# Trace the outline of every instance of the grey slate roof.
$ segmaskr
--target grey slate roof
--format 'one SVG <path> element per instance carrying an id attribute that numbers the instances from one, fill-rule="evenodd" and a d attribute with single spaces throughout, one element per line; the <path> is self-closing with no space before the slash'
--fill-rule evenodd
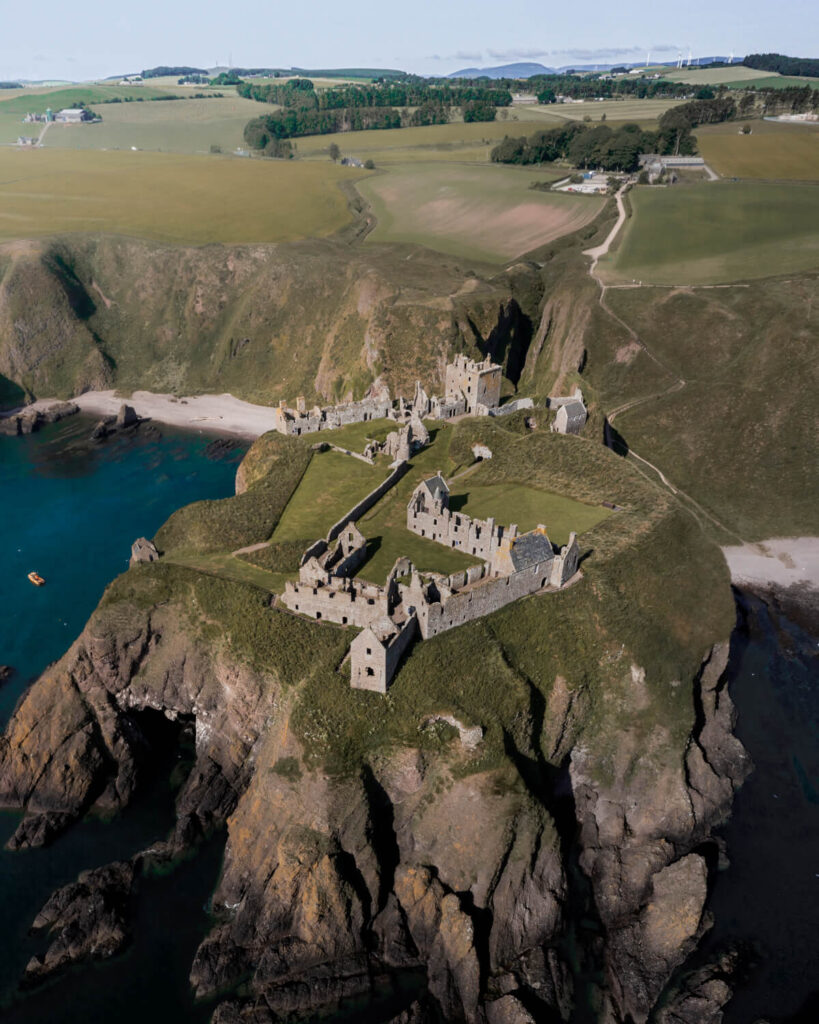
<path id="1" fill-rule="evenodd" d="M 573 401 L 564 405 L 565 414 L 567 418 L 567 425 L 570 427 L 577 425 L 581 426 L 585 423 L 587 416 L 586 406 L 580 401 Z"/>
<path id="2" fill-rule="evenodd" d="M 427 488 L 432 496 L 435 497 L 437 490 L 442 494 L 449 494 L 449 489 L 443 478 L 438 473 L 436 475 L 423 481 L 424 484 Z"/>
<path id="3" fill-rule="evenodd" d="M 510 555 L 515 571 L 519 571 L 538 562 L 544 562 L 553 558 L 554 554 L 551 543 L 546 534 L 536 530 L 519 536 L 511 546 Z"/>

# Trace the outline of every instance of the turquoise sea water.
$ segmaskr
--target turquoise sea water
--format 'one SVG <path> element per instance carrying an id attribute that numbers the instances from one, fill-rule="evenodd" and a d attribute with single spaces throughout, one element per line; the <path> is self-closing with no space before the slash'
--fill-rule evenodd
<path id="1" fill-rule="evenodd" d="M 138 535 L 150 536 L 175 509 L 194 500 L 231 495 L 241 449 L 221 458 L 208 457 L 209 437 L 163 429 L 161 440 L 134 433 L 91 446 L 87 440 L 93 423 L 76 417 L 27 438 L 0 438 L 0 576 L 4 600 L 0 620 L 0 664 L 12 665 L 16 675 L 0 688 L 0 722 L 4 724 L 28 682 L 63 653 L 80 632 L 108 582 L 127 567 L 131 543 Z M 21 997 L 16 987 L 29 956 L 44 949 L 44 939 L 27 934 L 32 920 L 53 889 L 74 880 L 81 870 L 129 857 L 167 834 L 173 823 L 173 795 L 166 773 L 115 822 L 88 821 L 73 827 L 50 848 L 13 854 L 0 849 L 0 1020 L 22 1024 L 102 1023 L 206 1021 L 213 1007 L 194 1007 L 187 980 L 194 951 L 210 925 L 205 907 L 218 876 L 224 837 L 216 837 L 192 860 L 165 877 L 143 879 L 136 911 L 134 942 L 125 955 L 102 965 L 76 969 L 41 989 Z M 19 815 L 0 812 L 0 847 L 15 829 Z M 48 581 L 37 589 L 25 577 L 33 569 Z"/>
<path id="2" fill-rule="evenodd" d="M 243 451 L 237 450 L 226 458 L 209 458 L 205 451 L 214 438 L 163 429 L 161 439 L 153 440 L 137 431 L 94 445 L 87 442 L 92 425 L 87 418 L 74 417 L 26 438 L 0 438 L 0 576 L 3 598 L 0 619 L 0 662 L 16 669 L 15 677 L 0 689 L 0 724 L 4 724 L 26 683 L 63 654 L 82 629 L 108 582 L 127 568 L 132 540 L 141 535 L 150 537 L 175 509 L 197 499 L 223 497 L 233 493 L 235 469 Z M 48 581 L 44 587 L 34 587 L 25 577 L 34 569 Z"/>

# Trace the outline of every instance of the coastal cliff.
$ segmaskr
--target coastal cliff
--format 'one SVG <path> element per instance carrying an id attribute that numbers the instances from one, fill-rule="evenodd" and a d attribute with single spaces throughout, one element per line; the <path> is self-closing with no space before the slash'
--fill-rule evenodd
<path id="1" fill-rule="evenodd" d="M 218 1024 L 271 1021 L 327 1009 L 389 988 L 396 976 L 416 978 L 416 994 L 395 1021 L 463 1021 L 496 1024 L 567 1020 L 578 1006 L 590 1006 L 601 1022 L 645 1021 L 710 923 L 704 907 L 717 853 L 711 830 L 730 813 L 733 794 L 748 769 L 747 756 L 732 735 L 733 709 L 722 679 L 734 614 L 726 570 L 718 550 L 678 508 L 605 448 L 540 432 L 520 434 L 493 424 L 491 473 L 559 483 L 575 474 L 586 501 L 613 498 L 623 510 L 584 534 L 584 580 L 563 593 L 533 597 L 421 645 L 409 656 L 388 696 L 351 691 L 343 663 L 350 631 L 276 610 L 260 588 L 182 565 L 170 540 L 190 544 L 206 515 L 243 516 L 258 493 L 269 508 L 269 476 L 283 488 L 282 450 L 291 454 L 294 488 L 303 469 L 297 441 L 266 437 L 256 442 L 240 472 L 241 497 L 183 510 L 156 536 L 163 560 L 134 566 L 111 584 L 82 634 L 24 695 L 0 743 L 0 803 L 26 810 L 10 845 L 20 850 L 54 840 L 70 823 L 88 812 L 110 814 L 130 804 L 170 730 L 194 735 L 194 761 L 176 798 L 176 825 L 165 843 L 144 854 L 170 862 L 222 826 L 228 831 L 223 868 L 213 900 L 212 927 L 191 964 L 191 982 L 199 998 L 212 1000 Z M 104 935 L 120 937 L 133 869 L 113 864 L 110 872 L 85 878 L 43 910 L 42 924 L 102 907 Z M 33 973 L 89 954 L 90 942 L 63 942 Z M 468 747 L 442 714 L 481 731 L 481 741 Z M 469 450 L 474 422 L 458 426 L 449 451 Z"/>

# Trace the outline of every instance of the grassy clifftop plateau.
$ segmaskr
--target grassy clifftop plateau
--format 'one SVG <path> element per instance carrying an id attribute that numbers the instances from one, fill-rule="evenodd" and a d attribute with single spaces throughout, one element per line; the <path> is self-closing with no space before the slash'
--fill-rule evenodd
<path id="1" fill-rule="evenodd" d="M 203 609 L 189 621 L 220 624 L 209 637 L 252 665 L 274 671 L 299 636 L 305 650 L 330 653 L 297 689 L 293 722 L 307 758 L 339 773 L 355 771 L 386 744 L 426 742 L 418 727 L 425 717 L 445 709 L 487 730 L 482 752 L 469 771 L 514 764 L 516 750 L 523 756 L 556 757 L 557 738 L 535 724 L 536 708 L 556 699 L 555 686 L 578 705 L 571 723 L 572 742 L 582 734 L 599 754 L 600 771 L 615 770 L 614 740 L 625 731 L 634 738 L 634 749 L 666 768 L 680 759 L 695 716 L 690 690 L 678 681 L 693 678 L 708 647 L 731 633 L 733 612 L 726 568 L 719 552 L 686 514 L 624 461 L 598 443 L 551 434 L 545 423 L 533 432 L 515 417 L 507 424 L 468 419 L 435 439 L 428 455 L 448 473 L 473 462 L 471 446 L 477 439 L 493 448 L 493 459 L 470 475 L 468 485 L 522 484 L 571 496 L 593 507 L 606 500 L 623 507 L 582 534 L 584 581 L 563 593 L 523 600 L 496 614 L 416 646 L 387 698 L 351 690 L 346 672 L 335 670 L 354 632 L 270 610 L 264 591 L 221 576 L 216 553 L 268 540 L 300 481 L 310 453 L 308 440 L 266 435 L 253 445 L 240 472 L 244 493 L 224 501 L 199 503 L 178 511 L 155 537 L 166 560 L 121 577 L 108 591 L 103 606 L 166 602 Z M 196 564 L 192 551 L 212 556 L 206 579 L 177 564 Z M 635 702 L 632 664 L 646 672 Z M 383 525 L 361 523 L 367 537 Z"/>

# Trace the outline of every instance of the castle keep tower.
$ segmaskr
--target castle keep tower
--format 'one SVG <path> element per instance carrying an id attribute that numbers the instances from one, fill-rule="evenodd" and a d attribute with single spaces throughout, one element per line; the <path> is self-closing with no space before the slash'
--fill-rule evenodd
<path id="1" fill-rule="evenodd" d="M 500 365 L 492 363 L 488 355 L 482 363 L 469 360 L 464 354 L 458 354 L 453 363 L 447 364 L 445 379 L 446 400 L 464 398 L 467 412 L 479 414 L 498 407 L 500 402 L 501 375 L 502 369 Z"/>

